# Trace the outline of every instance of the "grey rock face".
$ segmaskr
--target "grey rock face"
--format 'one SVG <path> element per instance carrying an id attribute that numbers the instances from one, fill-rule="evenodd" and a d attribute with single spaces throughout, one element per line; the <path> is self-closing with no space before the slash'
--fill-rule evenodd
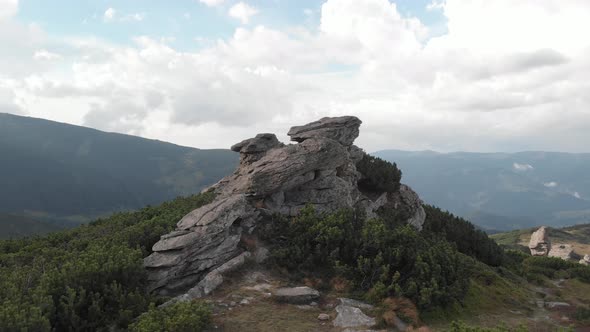
<path id="1" fill-rule="evenodd" d="M 264 133 L 262 134 L 258 134 L 256 137 L 245 140 L 232 146 L 231 149 L 232 151 L 240 153 L 240 158 L 241 164 L 248 164 L 254 162 L 258 160 L 263 156 L 266 151 L 276 148 L 284 146 L 283 144 L 278 141 L 276 135 L 269 133 Z"/>
<path id="2" fill-rule="evenodd" d="M 356 307 L 341 304 L 336 307 L 337 316 L 335 320 L 333 321 L 333 325 L 337 327 L 347 328 L 356 327 L 370 327 L 376 324 L 375 318 L 370 317 L 363 313 L 361 309 Z"/>
<path id="3" fill-rule="evenodd" d="M 549 252 L 548 256 L 551 257 L 555 257 L 560 258 L 566 260 L 570 260 L 574 259 L 575 255 L 574 251 L 571 245 L 569 244 L 555 244 L 551 249 Z"/>
<path id="4" fill-rule="evenodd" d="M 423 203 L 419 197 L 416 192 L 406 185 L 402 184 L 399 191 L 400 200 L 399 200 L 398 204 L 405 206 L 409 209 L 411 216 L 407 223 L 415 227 L 416 229 L 421 230 L 424 223 L 426 217 L 426 213 L 422 205 Z"/>
<path id="5" fill-rule="evenodd" d="M 292 141 L 301 142 L 311 138 L 322 137 L 333 139 L 346 146 L 350 146 L 359 135 L 359 129 L 361 122 L 358 118 L 351 116 L 345 116 L 343 117 L 336 117 L 334 118 L 326 117 L 314 122 L 301 126 L 295 126 L 290 129 L 288 133 Z"/>
<path id="6" fill-rule="evenodd" d="M 529 248 L 531 252 L 531 255 L 536 256 L 547 256 L 551 249 L 551 243 L 548 236 L 548 232 L 545 226 L 542 226 L 536 231 L 532 235 L 529 244 Z"/>
<path id="7" fill-rule="evenodd" d="M 286 303 L 295 304 L 308 304 L 320 298 L 320 293 L 316 290 L 305 286 L 301 286 L 303 287 L 283 288 L 277 289 L 273 294 L 277 301 Z"/>
<path id="8" fill-rule="evenodd" d="M 252 256 L 252 261 L 261 262 L 269 255 L 264 247 L 248 245 L 256 235 L 257 224 L 267 216 L 278 214 L 294 216 L 309 203 L 319 212 L 334 212 L 343 208 L 363 208 L 369 217 L 375 217 L 378 209 L 382 207 L 401 209 L 408 214 L 408 223 L 421 230 L 425 215 L 420 199 L 409 187 L 402 185 L 399 192 L 381 194 L 371 199 L 360 191 L 357 184 L 361 176 L 356 167 L 356 163 L 363 158 L 364 152 L 352 144 L 359 133 L 360 120 L 356 117 L 322 118 L 324 119 L 299 127 L 293 127 L 288 134 L 300 144 L 285 145 L 279 142 L 274 134 L 261 134 L 232 146 L 232 150 L 240 153 L 240 164 L 237 170 L 208 189 L 216 194 L 216 200 L 191 212 L 179 221 L 175 230 L 163 236 L 152 248 L 154 253 L 143 260 L 150 283 L 150 289 L 158 294 L 172 296 L 180 294 L 182 298 L 189 299 L 206 295 L 221 283 L 227 268 L 247 264 L 246 258 Z"/>

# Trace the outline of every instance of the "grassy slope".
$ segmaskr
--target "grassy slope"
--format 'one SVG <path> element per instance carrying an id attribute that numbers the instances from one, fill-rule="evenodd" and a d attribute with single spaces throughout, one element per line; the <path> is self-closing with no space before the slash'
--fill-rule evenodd
<path id="1" fill-rule="evenodd" d="M 573 247 L 575 252 L 582 255 L 590 254 L 590 224 L 583 224 L 559 229 L 555 228 L 549 228 L 549 237 L 552 243 L 562 243 L 571 244 Z M 529 228 L 527 229 L 519 230 L 491 235 L 490 237 L 494 239 L 498 244 L 513 248 L 520 248 L 528 246 L 531 235 L 537 228 Z"/>

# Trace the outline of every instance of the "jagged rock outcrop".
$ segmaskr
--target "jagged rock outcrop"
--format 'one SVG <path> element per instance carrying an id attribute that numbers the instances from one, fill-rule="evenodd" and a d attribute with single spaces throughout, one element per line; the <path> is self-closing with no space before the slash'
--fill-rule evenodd
<path id="1" fill-rule="evenodd" d="M 346 116 L 335 118 L 324 118 L 306 125 L 291 128 L 288 135 L 299 144 L 283 145 L 274 134 L 261 134 L 232 146 L 232 150 L 240 153 L 240 164 L 237 170 L 208 189 L 215 192 L 216 196 L 213 202 L 189 213 L 178 222 L 176 230 L 163 236 L 153 247 L 154 253 L 143 261 L 147 269 L 151 290 L 162 295 L 174 295 L 183 294 L 180 299 L 200 297 L 209 293 L 222 282 L 224 273 L 238 268 L 248 260 L 261 259 L 264 248 L 251 248 L 251 237 L 256 237 L 256 226 L 267 217 L 277 213 L 287 216 L 295 216 L 309 203 L 319 212 L 334 212 L 343 208 L 360 208 L 366 211 L 367 216 L 374 216 L 379 208 L 385 207 L 403 210 L 410 224 L 421 230 L 425 215 L 422 203 L 416 193 L 403 184 L 396 193 L 380 193 L 377 197 L 364 195 L 357 184 L 362 175 L 356 169 L 357 162 L 363 158 L 365 152 L 352 144 L 359 134 L 360 121 L 357 117 Z"/>
<path id="2" fill-rule="evenodd" d="M 586 255 L 581 259 L 580 259 L 579 263 L 585 265 L 590 265 L 590 255 Z"/>
<path id="3" fill-rule="evenodd" d="M 549 257 L 555 257 L 560 258 L 566 260 L 570 260 L 574 259 L 576 255 L 575 254 L 572 245 L 568 244 L 554 244 L 548 254 Z"/>
<path id="4" fill-rule="evenodd" d="M 546 227 L 542 226 L 536 231 L 532 235 L 529 244 L 529 248 L 531 252 L 531 255 L 536 256 L 547 256 L 551 249 L 551 243 L 548 236 L 548 231 Z"/>
<path id="5" fill-rule="evenodd" d="M 358 118 L 349 116 L 330 118 L 327 117 L 303 126 L 296 126 L 291 128 L 288 133 L 292 141 L 301 142 L 311 138 L 327 138 L 338 141 L 341 144 L 345 146 L 351 146 L 354 141 L 359 135 L 359 129 L 361 122 Z"/>

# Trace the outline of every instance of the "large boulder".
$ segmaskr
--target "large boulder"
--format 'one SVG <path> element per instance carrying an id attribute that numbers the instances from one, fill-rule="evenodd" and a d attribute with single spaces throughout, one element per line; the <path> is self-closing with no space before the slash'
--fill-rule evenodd
<path id="1" fill-rule="evenodd" d="M 547 256 L 551 249 L 551 243 L 548 236 L 548 231 L 546 227 L 542 226 L 536 231 L 532 235 L 529 244 L 529 248 L 532 256 Z"/>
<path id="2" fill-rule="evenodd" d="M 344 298 L 340 298 L 340 304 L 336 308 L 337 315 L 332 324 L 337 327 L 346 328 L 370 327 L 376 324 L 376 319 L 365 314 L 361 309 L 371 309 L 374 307 L 359 301 Z"/>
<path id="3" fill-rule="evenodd" d="M 587 266 L 590 265 L 590 255 L 585 255 L 579 262 L 579 263 Z"/>
<path id="4" fill-rule="evenodd" d="M 258 160 L 265 155 L 265 152 L 275 148 L 285 146 L 277 140 L 276 135 L 269 133 L 263 133 L 257 135 L 253 138 L 247 139 L 243 141 L 232 146 L 231 149 L 232 151 L 240 153 L 240 164 L 248 164 L 254 162 Z"/>
<path id="5" fill-rule="evenodd" d="M 360 120 L 355 117 L 347 116 L 336 118 L 324 118 L 306 125 L 291 128 L 288 135 L 299 144 L 283 145 L 274 134 L 264 133 L 236 144 L 230 148 L 240 154 L 240 164 L 236 171 L 205 190 L 213 192 L 216 196 L 214 201 L 191 212 L 179 221 L 175 230 L 163 236 L 152 248 L 154 252 L 144 260 L 151 291 L 161 295 L 174 296 L 179 299 L 190 299 L 207 295 L 223 282 L 223 275 L 229 265 L 233 268 L 244 264 L 261 262 L 268 253 L 266 249 L 259 246 L 256 237 L 257 225 L 273 215 L 295 216 L 307 205 L 312 205 L 316 211 L 330 213 L 343 208 L 364 209 L 368 217 L 374 217 L 380 208 L 400 209 L 398 215 L 405 215 L 409 224 L 420 230 L 426 215 L 417 194 L 405 185 L 400 186 L 399 191 L 391 193 L 362 193 L 357 185 L 361 176 L 355 165 L 364 157 L 364 151 L 352 144 L 359 133 Z"/>
<path id="6" fill-rule="evenodd" d="M 321 137 L 333 139 L 345 146 L 350 146 L 359 135 L 359 129 L 361 122 L 358 118 L 351 116 L 344 116 L 342 117 L 326 117 L 314 122 L 301 126 L 296 126 L 291 128 L 288 133 L 292 141 L 301 142 L 311 138 Z"/>
<path id="7" fill-rule="evenodd" d="M 560 258 L 566 260 L 570 260 L 574 259 L 576 255 L 575 254 L 572 245 L 568 244 L 556 244 L 551 247 L 551 249 L 548 255 L 550 257 L 555 257 Z"/>

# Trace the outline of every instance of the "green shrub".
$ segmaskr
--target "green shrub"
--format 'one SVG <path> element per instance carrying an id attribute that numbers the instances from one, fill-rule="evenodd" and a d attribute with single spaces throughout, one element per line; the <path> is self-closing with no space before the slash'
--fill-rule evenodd
<path id="1" fill-rule="evenodd" d="M 586 266 L 583 266 L 576 262 L 563 260 L 563 259 L 555 257 L 535 256 L 530 256 L 523 260 L 520 273 L 528 279 L 529 281 L 542 282 L 544 276 L 545 277 L 554 279 L 563 278 L 576 278 L 583 282 L 590 283 L 590 267 Z"/>
<path id="2" fill-rule="evenodd" d="M 423 226 L 424 232 L 430 232 L 444 237 L 447 241 L 455 244 L 459 252 L 473 257 L 488 265 L 495 266 L 501 265 L 504 258 L 504 251 L 494 240 L 488 237 L 486 233 L 478 229 L 471 223 L 450 213 L 429 205 L 424 205 L 426 213 L 426 218 Z"/>
<path id="3" fill-rule="evenodd" d="M 164 308 L 156 308 L 152 305 L 147 313 L 142 314 L 130 327 L 130 330 L 136 332 L 166 332 L 170 331 L 181 332 L 198 332 L 203 331 L 211 324 L 211 310 L 209 306 L 201 302 L 194 301 L 192 302 L 182 302 L 171 305 Z"/>
<path id="4" fill-rule="evenodd" d="M 51 327 L 49 319 L 45 317 L 41 309 L 34 305 L 6 299 L 0 304 L 0 331 L 31 331 L 40 332 L 51 331 Z"/>
<path id="5" fill-rule="evenodd" d="M 395 192 L 399 190 L 402 173 L 397 167 L 395 163 L 391 163 L 376 157 L 365 154 L 361 160 L 356 165 L 357 170 L 362 174 L 362 178 L 358 182 L 359 187 L 364 190 L 382 192 Z"/>
<path id="6" fill-rule="evenodd" d="M 316 214 L 312 207 L 308 206 L 296 217 L 289 219 L 277 217 L 263 228 L 260 233 L 264 240 L 272 246 L 271 258 L 277 265 L 289 269 L 291 273 L 300 276 L 311 274 L 321 277 L 341 276 L 353 282 L 355 289 L 367 293 L 370 300 L 376 301 L 388 296 L 406 297 L 412 300 L 421 308 L 440 305 L 463 298 L 467 291 L 468 283 L 466 261 L 449 243 L 424 237 L 411 226 L 392 227 L 382 219 L 365 219 L 364 215 L 350 210 L 344 210 L 334 214 L 326 215 Z"/>
<path id="7" fill-rule="evenodd" d="M 575 312 L 574 317 L 578 322 L 590 322 L 590 308 L 586 307 L 578 307 Z"/>
<path id="8" fill-rule="evenodd" d="M 213 194 L 203 194 L 174 200 L 155 207 L 148 207 L 136 212 L 117 213 L 112 216 L 71 230 L 55 233 L 42 237 L 16 240 L 0 241 L 0 323 L 0 330 L 17 331 L 104 331 L 124 329 L 140 314 L 148 309 L 149 303 L 157 300 L 146 292 L 147 277 L 143 265 L 143 258 L 151 253 L 151 248 L 161 235 L 172 230 L 180 219 L 190 211 L 211 201 Z"/>

